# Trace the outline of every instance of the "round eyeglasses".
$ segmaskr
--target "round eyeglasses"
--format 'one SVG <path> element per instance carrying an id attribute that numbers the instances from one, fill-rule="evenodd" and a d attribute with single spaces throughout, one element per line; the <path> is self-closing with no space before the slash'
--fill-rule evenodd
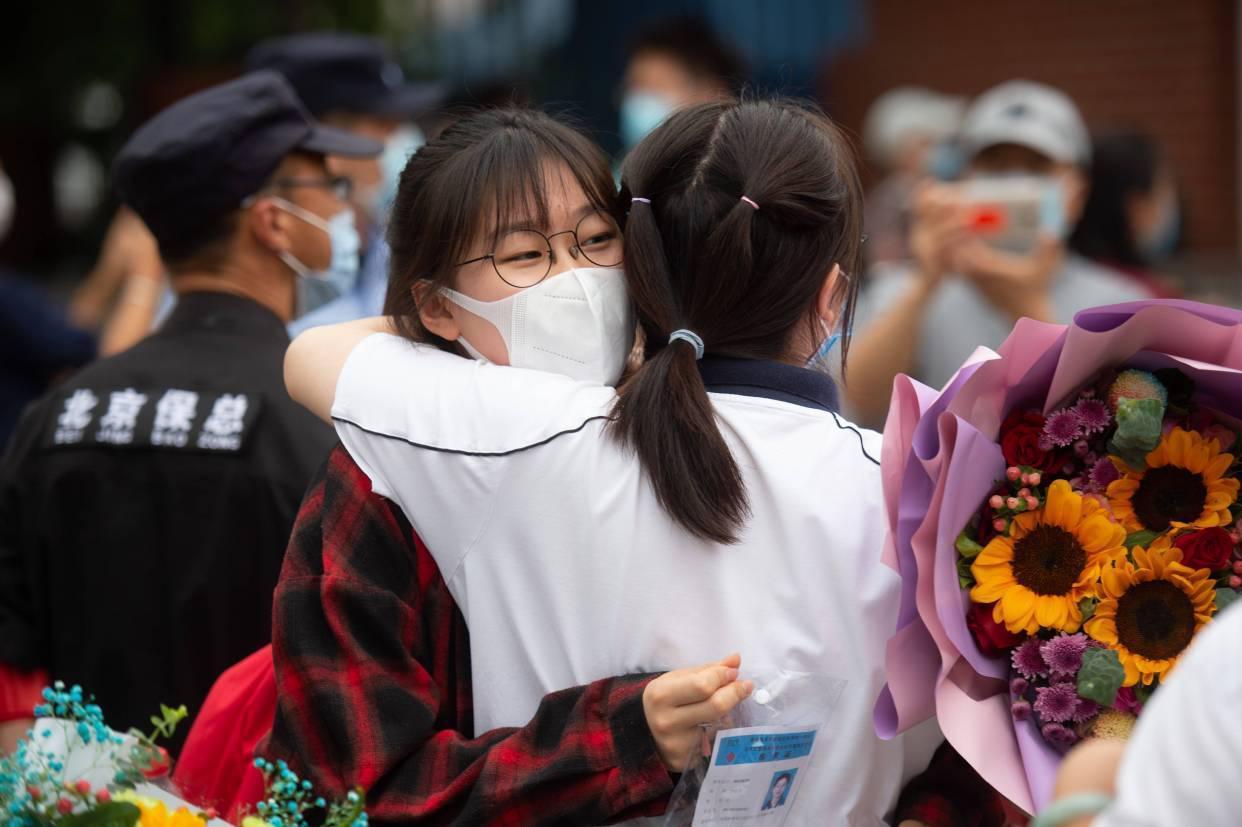
<path id="1" fill-rule="evenodd" d="M 490 260 L 498 276 L 507 284 L 516 288 L 531 287 L 541 282 L 551 272 L 554 256 L 551 239 L 567 234 L 572 235 L 573 243 L 568 252 L 576 260 L 580 255 L 587 261 L 599 267 L 615 267 L 622 263 L 622 242 L 620 229 L 614 220 L 605 213 L 596 211 L 583 216 L 574 229 L 547 235 L 532 229 L 513 230 L 500 236 L 493 252 L 461 262 L 455 266 L 463 266 L 485 260 Z"/>

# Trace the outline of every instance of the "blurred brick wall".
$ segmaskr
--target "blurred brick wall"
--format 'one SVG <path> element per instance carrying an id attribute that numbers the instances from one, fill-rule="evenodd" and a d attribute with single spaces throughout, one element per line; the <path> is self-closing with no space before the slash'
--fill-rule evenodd
<path id="1" fill-rule="evenodd" d="M 832 116 L 858 133 L 867 107 L 877 95 L 896 85 L 916 84 L 955 94 L 972 95 L 1005 79 L 1023 77 L 1059 86 L 1078 102 L 1090 127 L 1137 127 L 1150 131 L 1164 147 L 1183 186 L 1187 210 L 1186 242 L 1195 251 L 1237 251 L 1237 79 L 1236 30 L 1238 10 L 1231 0 L 867 0 L 867 39 L 825 67 L 821 90 Z"/>

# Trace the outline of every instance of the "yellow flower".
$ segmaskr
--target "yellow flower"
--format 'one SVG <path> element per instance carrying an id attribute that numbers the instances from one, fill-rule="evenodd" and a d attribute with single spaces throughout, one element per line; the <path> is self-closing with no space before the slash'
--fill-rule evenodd
<path id="1" fill-rule="evenodd" d="M 1119 464 L 1124 476 L 1109 485 L 1107 491 L 1114 515 L 1132 532 L 1145 530 L 1163 533 L 1171 528 L 1227 526 L 1232 522 L 1229 509 L 1238 497 L 1239 481 L 1225 476 L 1234 460 L 1233 455 L 1221 452 L 1219 442 L 1214 439 L 1206 439 L 1196 432 L 1176 428 L 1163 437 L 1158 447 L 1146 456 L 1147 468 L 1138 472 Z"/>
<path id="2" fill-rule="evenodd" d="M 1034 634 L 1042 627 L 1073 633 L 1083 624 L 1079 601 L 1093 595 L 1102 566 L 1118 556 L 1124 556 L 1125 532 L 1096 501 L 1074 492 L 1065 480 L 1057 480 L 1050 486 L 1044 509 L 1019 515 L 1012 521 L 1008 536 L 996 536 L 975 559 L 971 569 L 976 582 L 969 597 L 980 604 L 996 603 L 992 613 L 996 622 L 1003 623 L 1010 632 Z"/>
<path id="3" fill-rule="evenodd" d="M 255 816 L 247 816 L 243 819 L 241 827 L 270 827 L 270 825 L 267 821 Z"/>
<path id="4" fill-rule="evenodd" d="M 136 827 L 205 827 L 207 821 L 183 807 L 169 813 L 166 806 L 162 801 L 139 795 L 131 791 L 123 791 L 115 794 L 112 800 L 130 802 L 139 808 L 141 815 Z"/>
<path id="5" fill-rule="evenodd" d="M 1133 714 L 1112 709 L 1105 709 L 1099 715 L 1093 724 L 1091 733 L 1093 737 L 1105 739 L 1128 740 L 1138 719 Z"/>
<path id="6" fill-rule="evenodd" d="M 1215 584 L 1207 569 L 1193 570 L 1181 563 L 1182 551 L 1171 544 L 1167 537 L 1160 537 L 1147 549 L 1133 548 L 1134 563 L 1122 558 L 1101 572 L 1099 595 L 1101 599 L 1093 615 L 1085 624 L 1085 630 L 1091 637 L 1116 651 L 1125 670 L 1124 686 L 1132 686 L 1140 682 L 1147 686 L 1167 674 L 1194 636 L 1209 620 L 1215 609 Z"/>

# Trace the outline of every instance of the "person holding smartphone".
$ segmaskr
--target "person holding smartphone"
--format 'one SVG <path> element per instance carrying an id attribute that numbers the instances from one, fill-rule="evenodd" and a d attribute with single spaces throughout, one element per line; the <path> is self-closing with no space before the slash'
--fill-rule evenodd
<path id="1" fill-rule="evenodd" d="M 961 182 L 927 184 L 916 193 L 910 235 L 911 262 L 875 269 L 859 302 L 858 329 L 845 386 L 847 401 L 855 417 L 867 423 L 883 422 L 894 377 L 902 372 L 935 387 L 943 385 L 978 346 L 999 346 L 1018 318 L 1027 317 L 1050 322 L 1068 322 L 1079 309 L 1149 297 L 1142 287 L 1114 272 L 1067 251 L 1066 241 L 1081 215 L 1087 194 L 1091 151 L 1088 131 L 1075 104 L 1059 90 L 1029 81 L 1009 81 L 982 94 L 966 112 L 959 143 L 969 159 Z"/>

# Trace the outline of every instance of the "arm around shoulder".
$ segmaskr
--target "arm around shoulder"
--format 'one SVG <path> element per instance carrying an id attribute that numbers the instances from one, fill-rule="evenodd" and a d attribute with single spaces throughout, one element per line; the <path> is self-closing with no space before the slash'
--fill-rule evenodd
<path id="1" fill-rule="evenodd" d="M 396 332 L 389 317 L 372 317 L 365 319 L 310 329 L 297 336 L 287 350 L 284 366 L 285 383 L 290 396 L 324 421 L 330 421 L 337 384 L 348 358 L 356 346 L 372 334 Z"/>

